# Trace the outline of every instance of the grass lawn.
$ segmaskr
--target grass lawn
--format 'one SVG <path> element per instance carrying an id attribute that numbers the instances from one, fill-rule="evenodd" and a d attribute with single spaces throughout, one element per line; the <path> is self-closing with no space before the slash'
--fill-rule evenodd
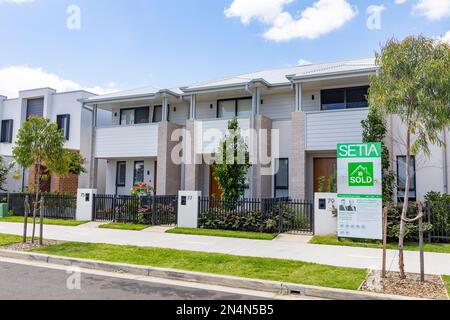
<path id="1" fill-rule="evenodd" d="M 359 269 L 336 267 L 289 260 L 245 257 L 230 255 L 152 248 L 85 243 L 65 243 L 32 250 L 36 252 L 62 256 L 97 260 L 175 269 L 234 276 L 248 278 L 288 282 L 309 285 L 357 290 L 367 275 L 367 270 Z"/>
<path id="2" fill-rule="evenodd" d="M 220 237 L 239 238 L 251 239 L 266 240 L 272 240 L 278 236 L 278 234 L 261 233 L 253 232 L 230 231 L 226 230 L 219 230 L 201 229 L 179 228 L 176 228 L 166 231 L 166 233 L 181 234 L 193 235 L 212 236 Z"/>
<path id="3" fill-rule="evenodd" d="M 47 225 L 69 226 L 79 226 L 83 224 L 90 222 L 88 221 L 84 221 L 66 220 L 48 219 L 44 219 L 44 224 Z M 24 217 L 12 216 L 10 217 L 0 218 L 0 222 L 19 223 L 23 223 L 24 221 Z M 32 218 L 28 218 L 28 223 L 32 223 Z M 37 218 L 37 223 L 39 223 L 39 218 Z"/>
<path id="4" fill-rule="evenodd" d="M 448 293 L 450 296 L 450 276 L 443 276 L 443 278 L 445 282 Z"/>
<path id="5" fill-rule="evenodd" d="M 0 234 L 0 247 L 5 246 L 6 246 L 21 242 L 22 241 L 22 237 L 21 236 L 9 235 L 4 234 Z"/>
<path id="6" fill-rule="evenodd" d="M 335 236 L 316 236 L 308 243 L 313 244 L 320 244 L 325 245 L 344 246 L 361 247 L 372 248 L 382 248 L 382 243 L 378 241 L 370 241 L 346 239 L 342 238 L 339 239 Z M 450 244 L 425 244 L 425 252 L 444 253 L 450 253 Z M 405 244 L 405 250 L 412 251 L 419 251 L 419 244 Z M 398 249 L 398 244 L 390 243 L 387 248 L 395 250 Z"/>
<path id="7" fill-rule="evenodd" d="M 150 227 L 149 225 L 134 224 L 128 223 L 110 223 L 108 224 L 102 225 L 98 228 L 107 229 L 125 230 L 140 231 L 146 229 Z"/>

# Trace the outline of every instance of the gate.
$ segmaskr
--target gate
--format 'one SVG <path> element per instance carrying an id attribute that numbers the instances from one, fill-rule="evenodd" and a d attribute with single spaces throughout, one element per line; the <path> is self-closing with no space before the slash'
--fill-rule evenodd
<path id="1" fill-rule="evenodd" d="M 93 221 L 114 222 L 155 225 L 164 225 L 171 226 L 177 224 L 178 200 L 178 196 L 156 196 L 140 197 L 109 195 L 95 195 L 93 205 Z"/>

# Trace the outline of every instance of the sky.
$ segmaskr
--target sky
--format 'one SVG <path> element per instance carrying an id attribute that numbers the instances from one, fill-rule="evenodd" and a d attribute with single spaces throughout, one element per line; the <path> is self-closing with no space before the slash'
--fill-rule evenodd
<path id="1" fill-rule="evenodd" d="M 0 0 L 0 94 L 15 98 L 20 90 L 50 86 L 60 91 L 86 89 L 100 94 L 150 85 L 162 88 L 171 88 L 247 72 L 303 64 L 371 57 L 391 36 L 401 39 L 408 35 L 423 35 L 450 42 L 450 0 L 157 0 Z"/>

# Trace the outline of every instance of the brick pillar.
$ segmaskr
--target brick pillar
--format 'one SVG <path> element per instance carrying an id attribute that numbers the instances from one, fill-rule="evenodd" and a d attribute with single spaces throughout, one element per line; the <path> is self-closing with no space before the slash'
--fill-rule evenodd
<path id="1" fill-rule="evenodd" d="M 157 177 L 157 195 L 177 195 L 180 189 L 181 177 L 181 165 L 175 164 L 172 160 L 172 150 L 181 142 L 171 141 L 172 133 L 176 130 L 182 128 L 179 125 L 165 121 L 159 124 L 158 137 L 158 148 Z"/>
<path id="2" fill-rule="evenodd" d="M 199 191 L 201 186 L 200 184 L 201 182 L 201 156 L 196 154 L 195 145 L 195 120 L 188 120 L 186 124 L 186 133 L 190 135 L 190 141 L 187 139 L 185 139 L 185 143 L 191 142 L 189 146 L 185 145 L 185 152 L 189 153 L 188 157 L 190 161 L 185 165 L 185 189 L 188 191 Z"/>
<path id="3" fill-rule="evenodd" d="M 66 194 L 75 195 L 77 194 L 78 186 L 78 181 L 79 177 L 77 175 L 73 174 L 68 174 L 67 176 L 59 177 L 61 176 L 53 175 L 51 177 L 51 192 L 54 193 Z"/>
<path id="4" fill-rule="evenodd" d="M 291 143 L 291 155 L 289 163 L 290 189 L 290 197 L 294 199 L 304 200 L 306 197 L 306 158 L 305 123 L 305 114 L 302 112 L 296 112 L 292 114 L 292 135 L 290 143 Z"/>
<path id="5" fill-rule="evenodd" d="M 261 115 L 256 115 L 254 121 L 254 128 L 256 131 L 257 139 L 256 144 L 253 149 L 257 151 L 258 159 L 258 163 L 253 165 L 251 169 L 252 173 L 251 185 L 252 197 L 257 198 L 268 198 L 272 197 L 272 176 L 267 174 L 267 173 L 263 175 L 264 168 L 260 162 L 260 156 L 265 152 L 264 157 L 271 157 L 272 150 L 271 147 L 271 138 L 272 120 Z M 260 130 L 267 130 L 267 140 L 262 139 L 266 137 L 261 136 Z"/>

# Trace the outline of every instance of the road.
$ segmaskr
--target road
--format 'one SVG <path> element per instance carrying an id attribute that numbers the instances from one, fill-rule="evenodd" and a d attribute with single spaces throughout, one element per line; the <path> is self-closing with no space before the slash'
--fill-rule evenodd
<path id="1" fill-rule="evenodd" d="M 82 271 L 80 279 L 81 289 L 68 289 L 67 282 L 70 276 L 64 268 L 55 269 L 44 267 L 31 263 L 25 264 L 0 261 L 0 300 L 118 300 L 245 300 L 262 300 L 262 296 L 256 296 L 197 288 L 192 284 L 187 284 L 183 286 L 160 282 L 152 282 L 143 280 L 131 279 L 125 275 L 104 275 L 108 273 L 96 272 L 99 274 L 94 274 Z M 71 287 L 77 286 L 76 278 L 72 277 L 69 283 Z"/>

